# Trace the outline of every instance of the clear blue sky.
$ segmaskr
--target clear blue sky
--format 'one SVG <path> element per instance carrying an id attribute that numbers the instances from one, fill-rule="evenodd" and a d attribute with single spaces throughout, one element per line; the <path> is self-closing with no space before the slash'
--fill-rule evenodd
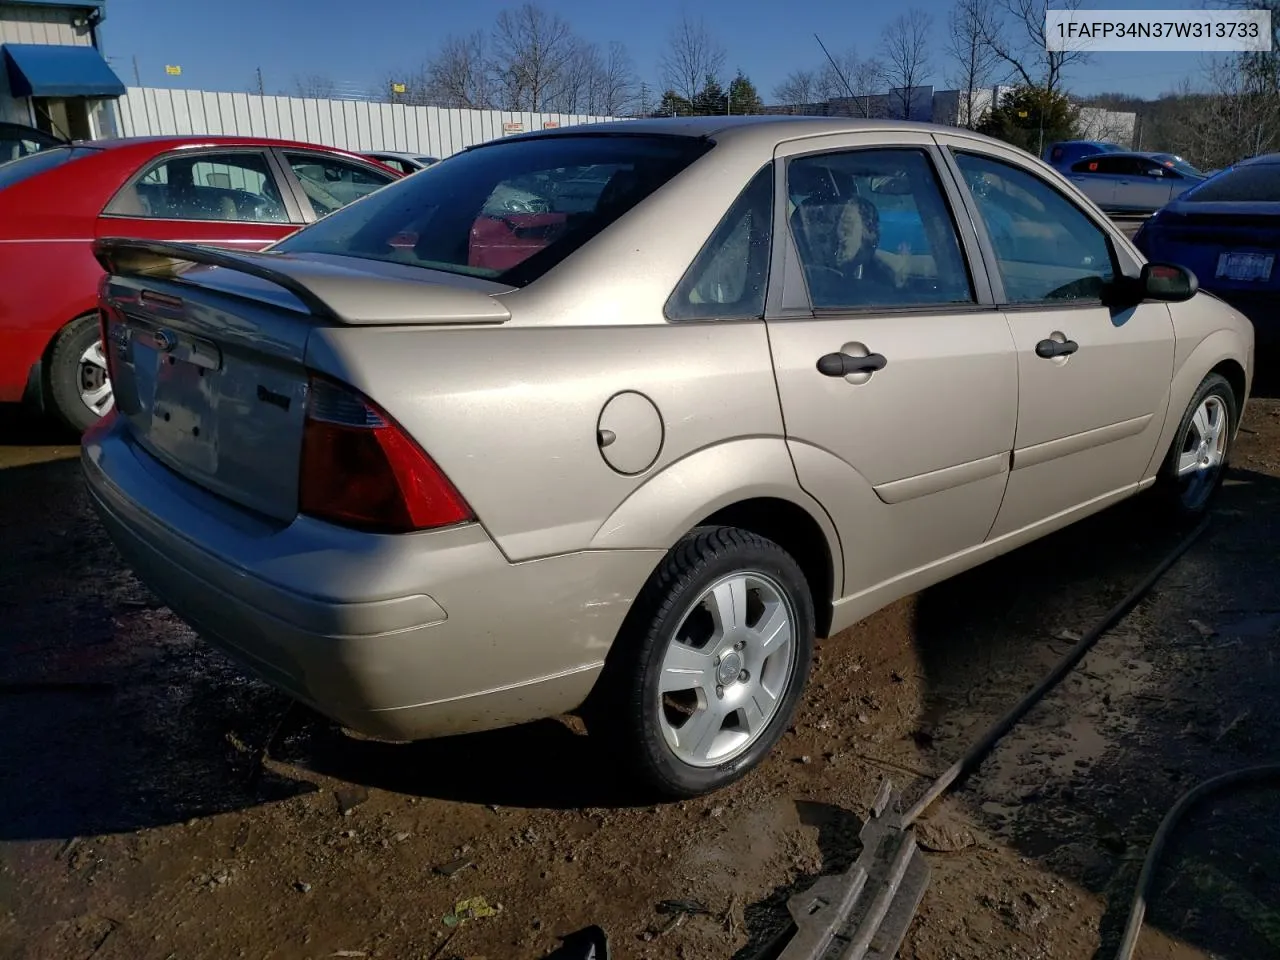
<path id="1" fill-rule="evenodd" d="M 102 41 L 109 59 L 123 80 L 134 85 L 134 56 L 143 85 L 245 91 L 254 83 L 255 69 L 261 68 L 268 93 L 292 92 L 296 76 L 322 73 L 348 90 L 366 91 L 392 72 L 412 69 L 428 59 L 443 37 L 487 27 L 500 10 L 517 4 L 517 0 L 404 0 L 397 4 L 348 0 L 109 0 Z M 825 60 L 813 36 L 816 30 L 833 53 L 853 47 L 862 56 L 874 54 L 883 26 L 911 3 L 879 0 L 643 0 L 539 0 L 542 7 L 567 19 L 579 35 L 602 44 L 615 40 L 626 44 L 641 77 L 656 87 L 667 33 L 686 10 L 696 12 L 728 51 L 727 69 L 743 68 L 769 103 L 774 86 L 795 68 L 820 66 Z M 1197 72 L 1195 54 L 1098 54 L 1088 66 L 1076 67 L 1067 79 L 1073 92 L 1121 91 L 1151 97 L 1176 87 L 1184 76 Z M 952 0 L 914 0 L 934 17 L 933 84 L 945 87 L 944 29 Z M 1182 8 L 1202 5 L 1194 0 L 1160 0 L 1156 3 L 1104 0 L 1087 4 L 1095 8 Z M 166 76 L 165 64 L 181 65 L 181 77 Z"/>

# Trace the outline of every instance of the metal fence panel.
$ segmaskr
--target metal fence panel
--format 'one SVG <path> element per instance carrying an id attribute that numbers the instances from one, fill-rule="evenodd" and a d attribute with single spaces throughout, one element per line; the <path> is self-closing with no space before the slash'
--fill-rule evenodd
<path id="1" fill-rule="evenodd" d="M 122 136 L 171 135 L 250 135 L 293 139 L 357 151 L 387 150 L 446 157 L 467 147 L 513 133 L 617 120 L 611 117 L 470 110 L 346 100 L 332 100 L 176 89 L 130 87 L 117 104 L 119 127 Z"/>

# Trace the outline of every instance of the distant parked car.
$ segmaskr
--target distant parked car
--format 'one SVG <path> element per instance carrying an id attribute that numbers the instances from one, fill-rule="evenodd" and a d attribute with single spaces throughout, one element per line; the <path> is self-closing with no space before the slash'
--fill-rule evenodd
<path id="1" fill-rule="evenodd" d="M 37 128 L 18 123 L 0 122 L 0 165 L 50 147 L 67 145 L 67 141 Z"/>
<path id="2" fill-rule="evenodd" d="M 90 249 L 97 237 L 123 235 L 227 246 L 243 250 L 257 250 L 399 177 L 400 173 L 347 152 L 301 143 L 229 137 L 124 138 L 51 147 L 0 166 L 0 330 L 0 403 L 29 398 L 50 406 L 67 424 L 81 431 L 112 406 L 113 397 L 98 337 L 96 287 L 102 272 Z"/>
<path id="3" fill-rule="evenodd" d="M 1054 142 L 1044 150 L 1042 159 L 1060 171 L 1065 171 L 1076 161 L 1084 157 L 1103 153 L 1124 151 L 1123 147 L 1107 141 L 1081 140 Z"/>
<path id="4" fill-rule="evenodd" d="M 1175 262 L 1190 269 L 1197 277 L 1201 287 L 1222 298 L 1252 320 L 1259 343 L 1280 344 L 1280 274 L 1276 262 L 1280 252 L 1280 152 L 1244 161 L 1228 168 L 1178 197 L 1145 222 L 1133 240 L 1149 258 Z"/>
<path id="5" fill-rule="evenodd" d="M 742 116 L 639 120 L 512 136 L 472 147 L 300 231 L 262 254 L 124 239 L 100 241 L 102 322 L 120 402 L 81 443 L 88 492 L 125 561 L 176 613 L 263 678 L 364 735 L 408 740 L 498 727 L 582 708 L 590 728 L 650 791 L 689 797 L 724 786 L 758 764 L 786 732 L 809 673 L 815 636 L 833 636 L 884 605 L 1152 487 L 1176 517 L 1202 516 L 1219 487 L 1249 391 L 1253 353 L 1251 325 L 1174 265 L 1144 262 L 1118 227 L 1036 159 L 995 140 L 952 128 L 832 118 Z M 921 247 L 885 250 L 880 211 L 918 218 Z M 524 246 L 498 257 L 476 243 L 489 222 L 512 221 Z M 495 193 L 536 194 L 541 213 L 490 213 Z"/>
<path id="6" fill-rule="evenodd" d="M 406 175 L 413 173 L 438 163 L 439 159 L 435 157 L 402 152 L 375 151 L 362 154 L 367 158 L 371 159 L 393 168 Z"/>
<path id="7" fill-rule="evenodd" d="M 1130 152 L 1110 152 L 1085 157 L 1071 165 L 1068 176 L 1079 188 L 1106 212 L 1147 214 L 1162 207 L 1173 198 L 1206 179 L 1205 175 L 1190 164 L 1169 154 Z"/>

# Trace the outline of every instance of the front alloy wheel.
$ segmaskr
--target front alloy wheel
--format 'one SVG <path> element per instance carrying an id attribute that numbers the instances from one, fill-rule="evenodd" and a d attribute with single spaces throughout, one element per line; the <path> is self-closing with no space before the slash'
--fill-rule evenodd
<path id="1" fill-rule="evenodd" d="M 1166 507 L 1176 515 L 1188 519 L 1198 518 L 1208 509 L 1224 478 L 1234 432 L 1238 419 L 1238 402 L 1230 384 L 1221 374 L 1211 373 L 1204 378 L 1191 398 L 1158 476 L 1157 491 L 1161 493 Z"/>

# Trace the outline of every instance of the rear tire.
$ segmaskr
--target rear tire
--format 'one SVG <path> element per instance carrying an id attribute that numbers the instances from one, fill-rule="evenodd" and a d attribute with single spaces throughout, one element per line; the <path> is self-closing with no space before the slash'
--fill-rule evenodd
<path id="1" fill-rule="evenodd" d="M 736 527 L 698 528 L 672 548 L 633 603 L 584 714 L 592 734 L 606 737 L 611 750 L 626 758 L 630 773 L 644 790 L 671 799 L 699 796 L 726 786 L 759 764 L 788 728 L 808 677 L 815 633 L 813 603 L 805 577 L 795 560 L 775 543 Z"/>
<path id="2" fill-rule="evenodd" d="M 86 315 L 71 321 L 59 332 L 50 356 L 48 376 L 50 397 L 56 416 L 75 431 L 82 433 L 113 407 L 113 396 L 106 372 L 106 364 L 99 339 L 100 333 L 97 315 Z"/>
<path id="3" fill-rule="evenodd" d="M 1165 460 L 1160 469 L 1154 491 L 1165 510 L 1178 520 L 1192 521 L 1202 517 L 1209 509 L 1222 484 L 1238 419 L 1238 402 L 1228 381 L 1218 373 L 1210 373 L 1202 380 L 1184 413 Z"/>

